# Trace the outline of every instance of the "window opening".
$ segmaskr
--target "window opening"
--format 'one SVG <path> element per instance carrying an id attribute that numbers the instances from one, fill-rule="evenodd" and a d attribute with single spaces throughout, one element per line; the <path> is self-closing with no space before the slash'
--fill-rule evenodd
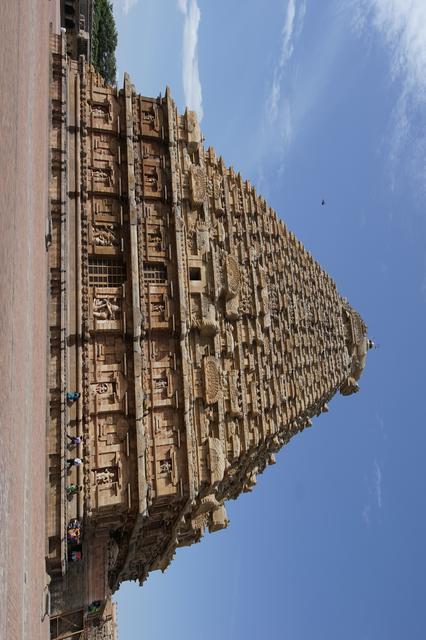
<path id="1" fill-rule="evenodd" d="M 190 267 L 189 270 L 189 277 L 191 281 L 201 281 L 201 269 L 198 267 Z"/>
<path id="2" fill-rule="evenodd" d="M 126 272 L 125 265 L 122 263 L 106 259 L 96 259 L 89 259 L 89 284 L 93 286 L 119 286 L 125 282 L 126 278 Z"/>

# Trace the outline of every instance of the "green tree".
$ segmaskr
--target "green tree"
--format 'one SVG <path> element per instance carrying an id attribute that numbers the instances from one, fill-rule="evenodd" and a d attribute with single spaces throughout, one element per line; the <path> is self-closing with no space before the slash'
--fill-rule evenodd
<path id="1" fill-rule="evenodd" d="M 94 0 L 92 30 L 92 63 L 96 71 L 101 74 L 107 82 L 114 85 L 116 82 L 116 63 L 115 52 L 117 45 L 117 32 L 112 7 L 112 3 L 108 0 Z"/>

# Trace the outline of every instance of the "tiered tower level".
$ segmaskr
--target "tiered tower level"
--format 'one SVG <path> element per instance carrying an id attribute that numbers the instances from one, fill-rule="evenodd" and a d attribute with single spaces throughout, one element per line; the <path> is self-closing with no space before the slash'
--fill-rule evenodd
<path id="1" fill-rule="evenodd" d="M 77 451 L 84 463 L 69 476 L 51 474 L 50 568 L 53 574 L 69 571 L 61 532 L 71 514 L 83 523 L 83 554 L 89 601 L 102 597 L 126 579 L 144 581 L 150 571 L 167 568 L 177 547 L 198 542 L 207 528 L 212 532 L 228 526 L 224 502 L 252 489 L 258 474 L 275 461 L 275 453 L 320 414 L 337 391 L 347 394 L 357 391 L 368 345 L 364 321 L 338 293 L 334 282 L 247 181 L 203 143 L 195 114 L 191 110 L 179 115 L 168 90 L 163 98 L 138 96 L 127 75 L 121 91 L 109 86 L 85 63 L 67 60 L 58 37 L 53 61 L 51 210 L 53 222 L 51 256 L 51 449 L 57 451 L 67 434 L 83 433 L 84 442 Z M 71 478 L 84 489 L 73 501 L 64 501 L 60 494 Z M 83 394 L 76 404 L 66 405 L 64 392 L 75 388 Z"/>

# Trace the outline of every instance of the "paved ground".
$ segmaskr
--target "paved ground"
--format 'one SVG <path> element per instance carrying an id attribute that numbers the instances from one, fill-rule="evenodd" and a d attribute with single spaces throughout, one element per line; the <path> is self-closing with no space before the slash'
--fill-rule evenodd
<path id="1" fill-rule="evenodd" d="M 49 21 L 56 22 L 57 0 L 0 0 L 0 129 L 2 137 L 0 151 L 0 371 L 1 392 L 0 413 L 0 639 L 9 640 L 30 638 L 36 640 L 48 637 L 48 619 L 41 621 L 43 587 L 44 583 L 45 526 L 46 340 L 46 308 L 47 304 L 46 255 L 44 240 L 47 208 L 48 152 L 48 46 Z"/>

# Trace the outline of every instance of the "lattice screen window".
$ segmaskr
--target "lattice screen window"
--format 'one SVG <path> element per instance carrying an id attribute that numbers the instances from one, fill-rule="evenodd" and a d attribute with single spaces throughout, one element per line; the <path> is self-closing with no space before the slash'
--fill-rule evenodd
<path id="1" fill-rule="evenodd" d="M 96 286 L 119 286 L 126 281 L 126 269 L 124 264 L 116 261 L 105 259 L 97 259 L 89 259 L 89 284 Z"/>
<path id="2" fill-rule="evenodd" d="M 147 283 L 164 283 L 167 278 L 167 270 L 165 264 L 153 263 L 144 263 L 143 270 L 144 268 L 144 278 Z"/>

